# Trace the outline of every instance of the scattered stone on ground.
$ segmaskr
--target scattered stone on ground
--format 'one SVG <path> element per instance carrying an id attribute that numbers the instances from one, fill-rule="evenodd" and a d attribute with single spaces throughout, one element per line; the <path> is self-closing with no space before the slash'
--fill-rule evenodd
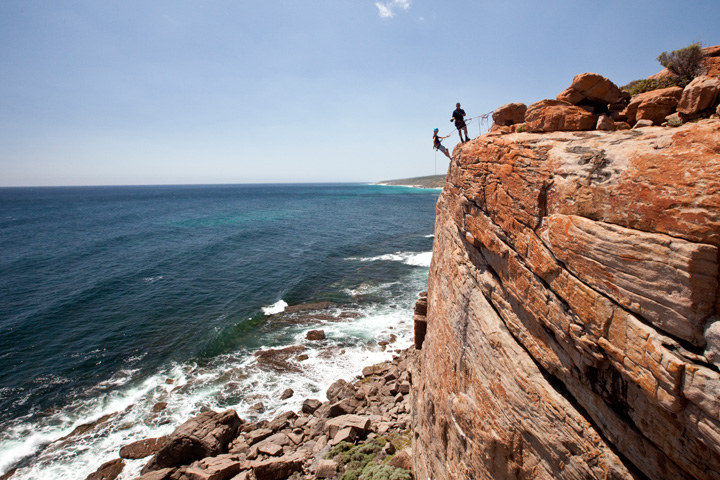
<path id="1" fill-rule="evenodd" d="M 278 480 L 290 477 L 294 480 L 322 478 L 338 479 L 347 472 L 391 475 L 401 480 L 411 480 L 410 425 L 408 357 L 415 354 L 413 349 L 402 352 L 391 361 L 364 368 L 362 377 L 353 383 L 338 379 L 326 392 L 328 400 L 305 399 L 300 412 L 285 412 L 271 419 L 246 424 L 231 410 L 224 412 L 206 412 L 188 421 L 166 438 L 148 439 L 130 444 L 122 449 L 123 454 L 135 457 L 154 449 L 158 451 L 142 470 L 141 480 Z M 351 458 L 355 452 L 362 452 L 361 464 Z M 116 478 L 97 476 L 92 479 L 104 479 Z"/>

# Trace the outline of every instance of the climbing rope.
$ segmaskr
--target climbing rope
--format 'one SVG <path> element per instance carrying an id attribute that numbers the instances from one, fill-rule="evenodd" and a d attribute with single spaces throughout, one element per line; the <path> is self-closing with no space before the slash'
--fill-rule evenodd
<path id="1" fill-rule="evenodd" d="M 475 120 L 477 120 L 479 131 L 479 135 L 483 135 L 482 129 L 484 124 L 486 128 L 486 134 L 492 125 L 492 115 L 494 111 L 489 112 L 475 117 L 470 117 L 465 119 L 465 124 L 467 125 L 471 124 Z M 459 130 L 456 128 L 447 135 L 442 137 L 448 137 Z"/>
<path id="2" fill-rule="evenodd" d="M 483 124 L 486 128 L 488 133 L 492 125 L 492 117 L 494 110 L 489 112 L 475 117 L 470 117 L 464 120 L 467 126 L 475 120 L 477 120 L 479 135 L 480 136 L 484 133 L 482 132 Z M 459 130 L 456 128 L 448 134 L 442 136 L 438 134 L 439 138 L 443 139 L 448 138 Z M 437 175 L 437 148 L 433 147 L 433 149 L 435 152 L 435 175 Z"/>

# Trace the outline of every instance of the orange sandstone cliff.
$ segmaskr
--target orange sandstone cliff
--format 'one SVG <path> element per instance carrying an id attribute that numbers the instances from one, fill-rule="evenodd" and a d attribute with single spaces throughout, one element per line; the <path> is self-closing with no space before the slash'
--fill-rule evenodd
<path id="1" fill-rule="evenodd" d="M 418 359 L 412 376 L 415 473 L 417 479 L 592 478 L 720 478 L 720 296 L 718 267 L 720 242 L 720 119 L 711 118 L 677 127 L 649 127 L 630 130 L 557 131 L 548 133 L 491 133 L 456 148 L 438 205 L 433 257 L 428 284 L 427 313 L 416 324 Z"/>

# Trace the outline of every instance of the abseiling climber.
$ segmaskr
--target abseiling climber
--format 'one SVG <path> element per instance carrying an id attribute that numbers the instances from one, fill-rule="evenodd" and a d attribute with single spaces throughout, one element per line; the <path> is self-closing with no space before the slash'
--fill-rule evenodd
<path id="1" fill-rule="evenodd" d="M 438 127 L 434 129 L 433 139 L 434 149 L 439 150 L 445 154 L 449 159 L 452 159 L 446 147 L 441 144 L 441 140 L 449 137 L 450 135 L 442 137 L 437 133 L 439 132 Z"/>

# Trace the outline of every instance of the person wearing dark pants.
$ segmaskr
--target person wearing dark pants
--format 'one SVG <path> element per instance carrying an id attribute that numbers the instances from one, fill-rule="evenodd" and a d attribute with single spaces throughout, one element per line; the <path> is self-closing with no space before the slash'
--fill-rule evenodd
<path id="1" fill-rule="evenodd" d="M 461 142 L 465 142 L 470 140 L 468 135 L 467 128 L 464 118 L 466 115 L 465 111 L 461 108 L 461 104 L 457 102 L 456 107 L 453 113 L 451 121 L 453 121 L 460 137 Z M 465 136 L 465 140 L 463 140 L 463 132 Z"/>

